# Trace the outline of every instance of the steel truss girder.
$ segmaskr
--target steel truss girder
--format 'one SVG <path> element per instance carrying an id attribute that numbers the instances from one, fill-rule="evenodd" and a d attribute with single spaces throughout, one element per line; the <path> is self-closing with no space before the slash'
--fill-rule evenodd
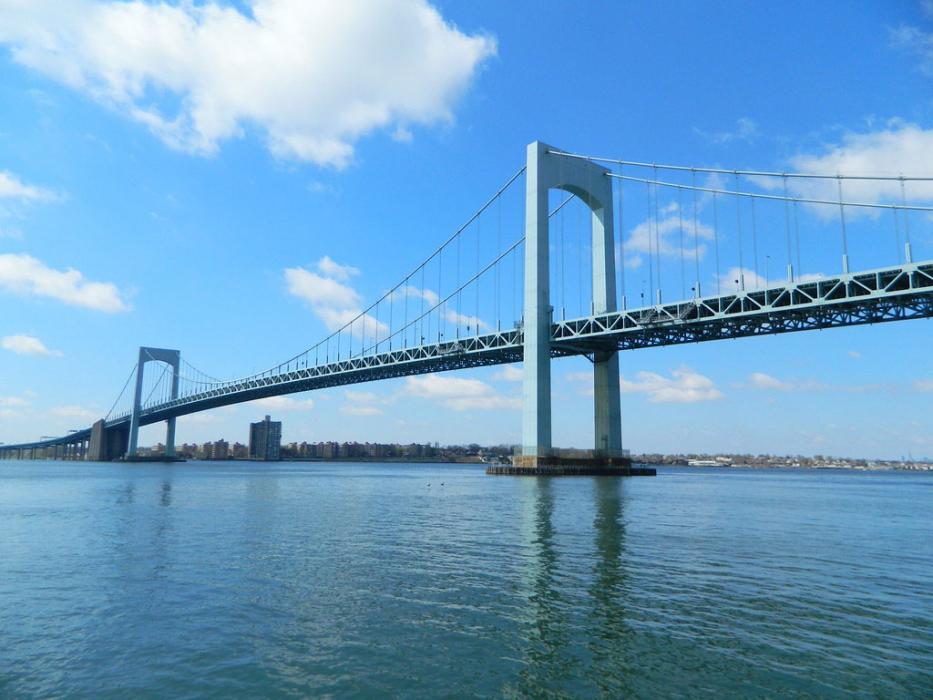
<path id="1" fill-rule="evenodd" d="M 933 317 L 933 261 L 842 275 L 813 281 L 790 283 L 763 290 L 695 299 L 562 321 L 552 326 L 551 356 L 556 357 L 668 345 Z M 523 329 L 517 329 L 339 360 L 319 366 L 289 367 L 230 383 L 148 408 L 140 413 L 140 426 L 221 406 L 267 397 L 378 380 L 522 361 Z M 71 444 L 89 437 L 89 429 L 52 440 L 0 447 L 0 452 Z M 107 429 L 129 422 L 128 415 L 108 420 Z"/>
<path id="2" fill-rule="evenodd" d="M 622 350 L 671 344 L 860 324 L 929 316 L 929 300 L 933 295 L 933 263 L 922 263 L 838 276 L 809 282 L 793 283 L 758 291 L 703 298 L 663 305 L 563 321 L 554 326 L 554 342 L 576 342 L 579 349 L 615 347 Z"/>

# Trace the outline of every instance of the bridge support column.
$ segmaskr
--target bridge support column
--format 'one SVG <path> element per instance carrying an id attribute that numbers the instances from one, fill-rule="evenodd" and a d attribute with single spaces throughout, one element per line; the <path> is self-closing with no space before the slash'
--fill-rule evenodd
<path id="1" fill-rule="evenodd" d="M 528 145 L 526 177 L 526 225 L 524 279 L 523 350 L 523 397 L 522 456 L 535 462 L 551 452 L 551 404 L 550 331 L 552 311 L 549 296 L 548 194 L 552 174 L 547 166 L 552 160 L 548 154 L 549 147 L 539 141 Z"/>
<path id="2" fill-rule="evenodd" d="M 133 406 L 131 416 L 128 441 L 125 458 L 132 459 L 137 456 L 139 421 L 141 412 L 142 390 L 145 364 L 154 361 L 163 362 L 170 365 L 173 371 L 171 399 L 178 398 L 178 385 L 180 365 L 180 352 L 176 350 L 146 347 L 140 347 L 137 368 Z M 166 457 L 174 456 L 175 424 L 175 417 L 167 419 L 166 446 Z"/>
<path id="3" fill-rule="evenodd" d="M 550 338 L 553 313 L 549 293 L 549 246 L 548 193 L 551 188 L 561 189 L 579 198 L 591 211 L 593 270 L 593 289 L 592 312 L 598 314 L 616 311 L 616 294 L 612 183 L 605 168 L 583 159 L 564 156 L 545 143 L 535 142 L 528 146 L 526 176 L 526 217 L 523 337 L 523 419 L 522 454 L 516 464 L 523 467 L 535 467 L 546 464 L 552 455 L 551 410 Z M 594 448 L 600 455 L 609 457 L 621 454 L 621 418 L 618 356 L 614 347 L 594 353 Z"/>

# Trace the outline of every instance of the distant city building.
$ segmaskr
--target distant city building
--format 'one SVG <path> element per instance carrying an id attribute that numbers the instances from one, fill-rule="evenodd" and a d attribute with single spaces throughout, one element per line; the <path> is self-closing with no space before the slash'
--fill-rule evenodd
<path id="1" fill-rule="evenodd" d="M 266 415 L 263 421 L 250 424 L 249 455 L 250 459 L 269 460 L 279 460 L 281 456 L 281 422 L 272 422 L 270 416 Z"/>
<path id="2" fill-rule="evenodd" d="M 213 443 L 212 458 L 216 460 L 225 460 L 229 458 L 229 445 L 225 440 L 221 439 Z"/>

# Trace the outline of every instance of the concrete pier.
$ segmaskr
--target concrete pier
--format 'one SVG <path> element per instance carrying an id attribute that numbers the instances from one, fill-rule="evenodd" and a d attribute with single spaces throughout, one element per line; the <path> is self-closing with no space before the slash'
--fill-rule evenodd
<path id="1" fill-rule="evenodd" d="M 582 456 L 553 454 L 545 456 L 531 456 L 520 454 L 513 456 L 511 464 L 489 466 L 485 472 L 490 475 L 527 476 L 656 476 L 655 468 L 634 466 L 630 458 L 625 456 L 608 456 L 598 455 Z"/>

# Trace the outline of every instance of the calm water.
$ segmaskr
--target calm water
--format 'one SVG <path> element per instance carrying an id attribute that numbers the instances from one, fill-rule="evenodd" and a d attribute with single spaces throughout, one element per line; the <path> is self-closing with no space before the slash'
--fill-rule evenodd
<path id="1" fill-rule="evenodd" d="M 236 464 L 122 465 L 0 463 L 0 698 L 67 697 L 572 697 L 920 698 L 933 696 L 933 475 L 686 469 L 662 469 L 655 479 L 522 479 L 486 476 L 474 467 L 449 466 Z"/>

